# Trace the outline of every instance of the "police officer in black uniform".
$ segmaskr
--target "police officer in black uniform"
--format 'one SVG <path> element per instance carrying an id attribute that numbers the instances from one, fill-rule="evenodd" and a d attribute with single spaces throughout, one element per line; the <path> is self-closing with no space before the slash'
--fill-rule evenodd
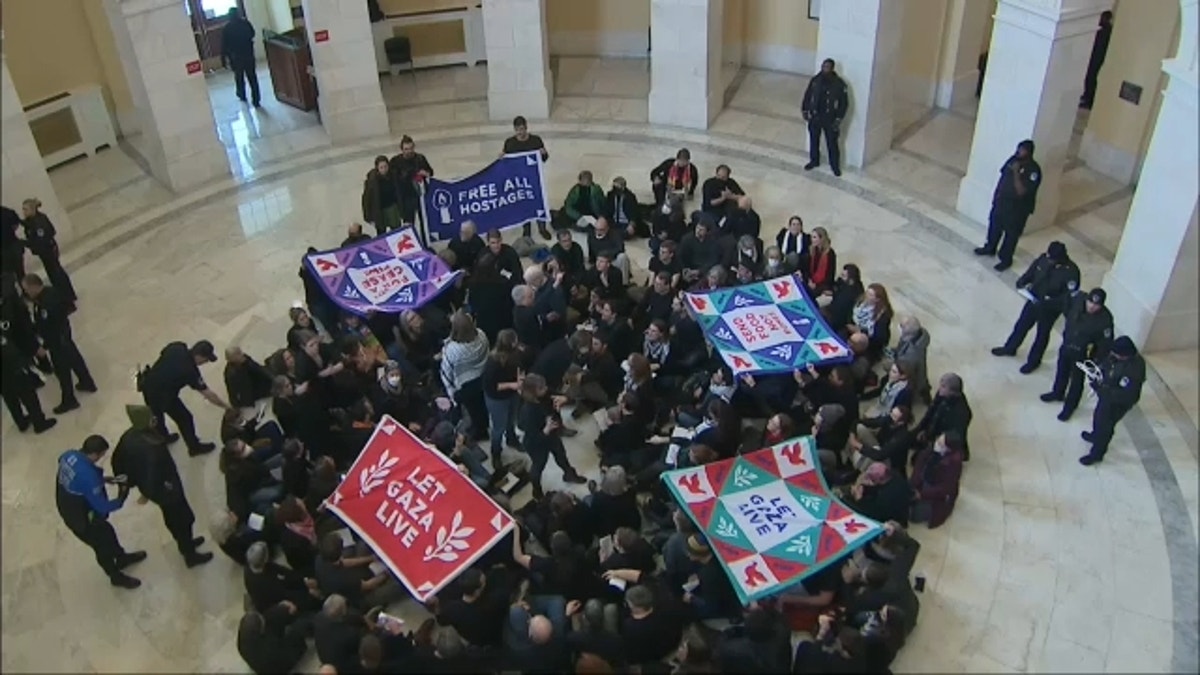
<path id="1" fill-rule="evenodd" d="M 152 412 L 146 405 L 130 405 L 125 408 L 132 425 L 120 438 L 113 452 L 111 464 L 114 473 L 127 476 L 127 488 L 137 488 L 141 495 L 139 503 L 152 502 L 159 506 L 165 523 L 188 567 L 194 567 L 209 562 L 213 557 L 213 553 L 197 551 L 197 547 L 204 542 L 204 537 L 193 537 L 194 514 L 187 499 L 179 472 L 167 445 L 165 437 L 159 435 Z"/>
<path id="2" fill-rule="evenodd" d="M 996 256 L 1000 259 L 993 269 L 1002 271 L 1011 267 L 1016 246 L 1028 219 L 1036 207 L 1036 197 L 1042 178 L 1042 171 L 1039 164 L 1033 159 L 1035 145 L 1033 140 L 1023 140 L 1017 147 L 1015 155 L 1008 159 L 1000 171 L 1001 175 L 994 193 L 992 209 L 990 213 L 986 244 L 973 250 L 976 255 Z"/>
<path id="3" fill-rule="evenodd" d="M 1106 355 L 1113 338 L 1114 321 L 1111 312 L 1105 307 L 1106 293 L 1102 288 L 1096 288 L 1087 293 L 1076 293 L 1069 300 L 1058 358 L 1054 382 L 1050 392 L 1040 395 L 1043 402 L 1063 402 L 1063 407 L 1056 419 L 1067 422 L 1079 404 L 1083 391 L 1085 375 L 1076 364 L 1083 361 L 1101 362 Z"/>
<path id="4" fill-rule="evenodd" d="M 5 288 L 11 287 L 16 288 L 20 281 L 25 275 L 24 258 L 25 244 L 18 235 L 17 231 L 21 224 L 20 215 L 14 210 L 6 206 L 0 206 L 0 278 Z"/>
<path id="5" fill-rule="evenodd" d="M 56 231 L 48 216 L 40 211 L 41 201 L 35 198 L 25 199 L 22 205 L 22 223 L 25 235 L 25 244 L 29 251 L 41 260 L 47 277 L 51 284 L 63 294 L 67 300 L 73 303 L 77 300 L 77 295 L 69 276 L 61 264 L 56 237 Z"/>
<path id="6" fill-rule="evenodd" d="M 126 552 L 121 545 L 113 528 L 107 519 L 109 515 L 123 507 L 129 492 L 123 476 L 105 477 L 97 464 L 110 447 L 102 436 L 93 435 L 86 438 L 80 450 L 68 450 L 59 457 L 57 470 L 56 505 L 61 518 L 70 531 L 93 550 L 99 565 L 109 577 L 112 585 L 133 590 L 142 584 L 139 580 L 123 573 L 123 569 L 148 557 L 144 551 Z M 105 483 L 114 483 L 120 486 L 118 499 L 109 499 Z"/>
<path id="7" fill-rule="evenodd" d="M 811 170 L 820 165 L 820 138 L 823 133 L 826 142 L 831 170 L 835 176 L 841 176 L 839 143 L 840 127 L 848 108 L 848 89 L 846 83 L 835 71 L 835 63 L 833 59 L 825 59 L 822 63 L 820 73 L 811 79 L 806 89 L 802 103 L 802 114 L 808 125 L 810 161 L 804 166 L 804 170 Z"/>
<path id="8" fill-rule="evenodd" d="M 1062 243 L 1054 240 L 1048 247 L 1047 252 L 1039 256 L 1017 280 L 1016 287 L 1027 292 L 1035 299 L 1028 299 L 1003 346 L 991 349 L 994 356 L 1014 356 L 1032 327 L 1037 329 L 1025 364 L 1019 369 L 1022 374 L 1030 374 L 1040 365 L 1049 340 L 1052 328 L 1064 309 L 1071 294 L 1077 291 L 1080 280 L 1080 271 L 1076 264 L 1068 258 L 1066 246 Z"/>
<path id="9" fill-rule="evenodd" d="M 81 407 L 74 390 L 93 393 L 98 390 L 81 353 L 73 339 L 69 318 L 72 303 L 54 287 L 46 285 L 37 274 L 28 274 L 22 281 L 22 288 L 34 303 L 34 325 L 45 346 L 37 354 L 41 356 L 48 352 L 53 363 L 54 371 L 61 388 L 61 403 L 53 409 L 54 413 L 61 414 Z"/>
<path id="10" fill-rule="evenodd" d="M 1139 400 L 1146 375 L 1145 361 L 1129 336 L 1121 336 L 1114 341 L 1107 356 L 1100 364 L 1101 378 L 1098 382 L 1091 383 L 1098 393 L 1098 401 L 1093 414 L 1092 430 L 1081 433 L 1082 439 L 1093 444 L 1090 452 L 1078 460 L 1086 466 L 1102 462 L 1112 438 L 1116 425 Z"/>
<path id="11" fill-rule="evenodd" d="M 186 386 L 200 392 L 209 402 L 227 411 L 231 407 L 208 387 L 200 373 L 199 365 L 218 361 L 214 347 L 208 340 L 201 340 L 190 348 L 184 342 L 173 342 L 164 347 L 157 361 L 139 374 L 138 383 L 146 404 L 153 411 L 157 432 L 171 444 L 183 437 L 190 456 L 202 455 L 215 449 L 215 444 L 210 442 L 203 443 L 197 438 L 193 416 L 180 398 L 181 390 Z M 169 434 L 165 424 L 164 416 L 169 416 L 179 428 L 179 434 Z"/>
<path id="12" fill-rule="evenodd" d="M 57 420 L 45 417 L 37 392 L 37 384 L 41 382 L 29 370 L 32 363 L 31 355 L 38 350 L 37 338 L 23 301 L 17 294 L 15 286 L 5 286 L 0 297 L 0 393 L 19 431 L 23 432 L 32 427 L 35 432 L 40 434 L 56 425 Z"/>

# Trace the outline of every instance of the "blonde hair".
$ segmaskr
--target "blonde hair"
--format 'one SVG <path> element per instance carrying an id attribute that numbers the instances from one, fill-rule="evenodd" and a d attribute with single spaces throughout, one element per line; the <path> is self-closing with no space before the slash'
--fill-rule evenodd
<path id="1" fill-rule="evenodd" d="M 819 236 L 822 243 L 822 247 L 824 250 L 828 250 L 832 248 L 832 242 L 826 229 L 821 226 L 816 226 L 810 232 L 810 234 L 815 234 Z"/>

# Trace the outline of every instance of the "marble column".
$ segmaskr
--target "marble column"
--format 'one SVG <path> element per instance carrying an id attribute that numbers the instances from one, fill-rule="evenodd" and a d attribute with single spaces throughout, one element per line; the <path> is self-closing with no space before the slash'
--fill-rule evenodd
<path id="1" fill-rule="evenodd" d="M 984 33 L 991 8 L 990 3 L 977 0 L 948 0 L 947 11 L 935 96 L 936 105 L 941 108 L 952 109 L 973 100 L 979 76 L 978 61 L 986 37 Z"/>
<path id="2" fill-rule="evenodd" d="M 510 121 L 517 116 L 538 119 L 549 119 L 553 94 L 553 79 L 549 68 L 548 35 L 545 11 L 545 0 L 485 0 L 482 7 L 484 38 L 487 62 L 489 118 L 494 121 Z"/>
<path id="3" fill-rule="evenodd" d="M 1197 130 L 1197 118 L 1200 113 L 1200 70 L 1197 63 L 1197 0 L 1184 0 L 1179 51 L 1175 58 L 1164 61 L 1163 68 L 1169 79 L 1115 260 L 1103 283 L 1119 331 L 1130 336 L 1145 352 L 1197 348 L 1200 323 L 1196 299 L 1198 255 L 1197 223 L 1200 140 Z"/>
<path id="4" fill-rule="evenodd" d="M 1016 145 L 1025 138 L 1036 141 L 1035 158 L 1043 169 L 1036 210 L 1027 223 L 1027 232 L 1052 225 L 1058 210 L 1060 181 L 1076 119 L 1083 82 L 1101 12 L 1112 8 L 1113 0 L 1000 0 L 994 21 L 987 68 L 966 175 L 960 183 L 956 209 L 974 221 L 986 225 L 1001 166 L 1015 151 Z"/>
<path id="5" fill-rule="evenodd" d="M 304 23 L 311 52 L 318 93 L 318 103 L 322 123 L 331 140 L 336 143 L 364 138 L 390 136 L 390 124 L 380 85 L 373 31 L 366 4 L 363 0 L 303 0 Z"/>
<path id="6" fill-rule="evenodd" d="M 723 36 L 723 0 L 651 0 L 651 85 L 648 102 L 649 123 L 677 126 L 705 130 L 724 105 L 724 84 L 722 80 Z"/>
<path id="7" fill-rule="evenodd" d="M 129 140 L 144 156 L 155 178 L 175 192 L 181 192 L 231 174 L 226 150 L 219 140 L 204 74 L 194 66 L 198 64 L 194 37 L 183 4 L 177 0 L 103 0 L 137 113 L 139 134 Z"/>
<path id="8" fill-rule="evenodd" d="M 21 103 L 12 80 L 6 56 L 0 54 L 0 113 L 2 120 L 0 151 L 2 170 L 0 177 L 0 189 L 3 193 L 3 204 L 20 212 L 21 202 L 27 198 L 38 198 L 42 203 L 42 209 L 55 225 L 60 243 L 64 243 L 70 239 L 72 232 L 71 222 L 60 202 L 49 178 L 39 150 L 33 137 Z"/>
<path id="9" fill-rule="evenodd" d="M 827 58 L 835 59 L 837 71 L 846 82 L 849 90 L 849 110 L 841 125 L 842 165 L 862 168 L 889 150 L 893 139 L 894 105 L 894 82 L 903 22 L 904 3 L 893 0 L 838 0 L 821 4 L 817 57 L 817 68 Z"/>

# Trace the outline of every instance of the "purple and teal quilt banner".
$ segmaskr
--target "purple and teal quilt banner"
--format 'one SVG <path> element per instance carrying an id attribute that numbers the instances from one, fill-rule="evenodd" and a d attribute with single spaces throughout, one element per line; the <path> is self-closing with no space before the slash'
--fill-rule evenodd
<path id="1" fill-rule="evenodd" d="M 305 263 L 318 279 L 328 296 L 341 308 L 361 316 L 369 312 L 399 313 L 405 310 L 419 308 L 453 285 L 463 272 L 450 270 L 446 263 L 422 246 L 415 232 L 409 227 L 339 249 L 311 254 L 305 257 Z"/>
<path id="2" fill-rule="evenodd" d="M 695 293 L 685 293 L 686 306 L 701 328 L 706 338 L 736 375 L 786 373 L 812 365 L 819 366 L 848 362 L 853 359 L 850 349 L 825 322 L 816 303 L 809 297 L 798 277 L 786 276 L 739 286 Z"/>
<path id="3" fill-rule="evenodd" d="M 882 525 L 849 509 L 831 493 L 821 472 L 815 442 L 807 435 L 733 458 L 695 467 L 665 472 L 662 478 L 681 507 L 703 533 L 743 604 L 778 594 L 869 543 L 883 531 Z"/>

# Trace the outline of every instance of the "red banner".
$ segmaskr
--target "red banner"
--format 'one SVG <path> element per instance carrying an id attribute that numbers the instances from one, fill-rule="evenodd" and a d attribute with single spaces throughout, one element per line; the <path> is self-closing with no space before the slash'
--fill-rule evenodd
<path id="1" fill-rule="evenodd" d="M 439 451 L 422 443 L 397 421 L 385 416 L 326 506 L 358 534 L 419 601 L 424 602 L 472 564 L 514 527 L 513 519 Z"/>

